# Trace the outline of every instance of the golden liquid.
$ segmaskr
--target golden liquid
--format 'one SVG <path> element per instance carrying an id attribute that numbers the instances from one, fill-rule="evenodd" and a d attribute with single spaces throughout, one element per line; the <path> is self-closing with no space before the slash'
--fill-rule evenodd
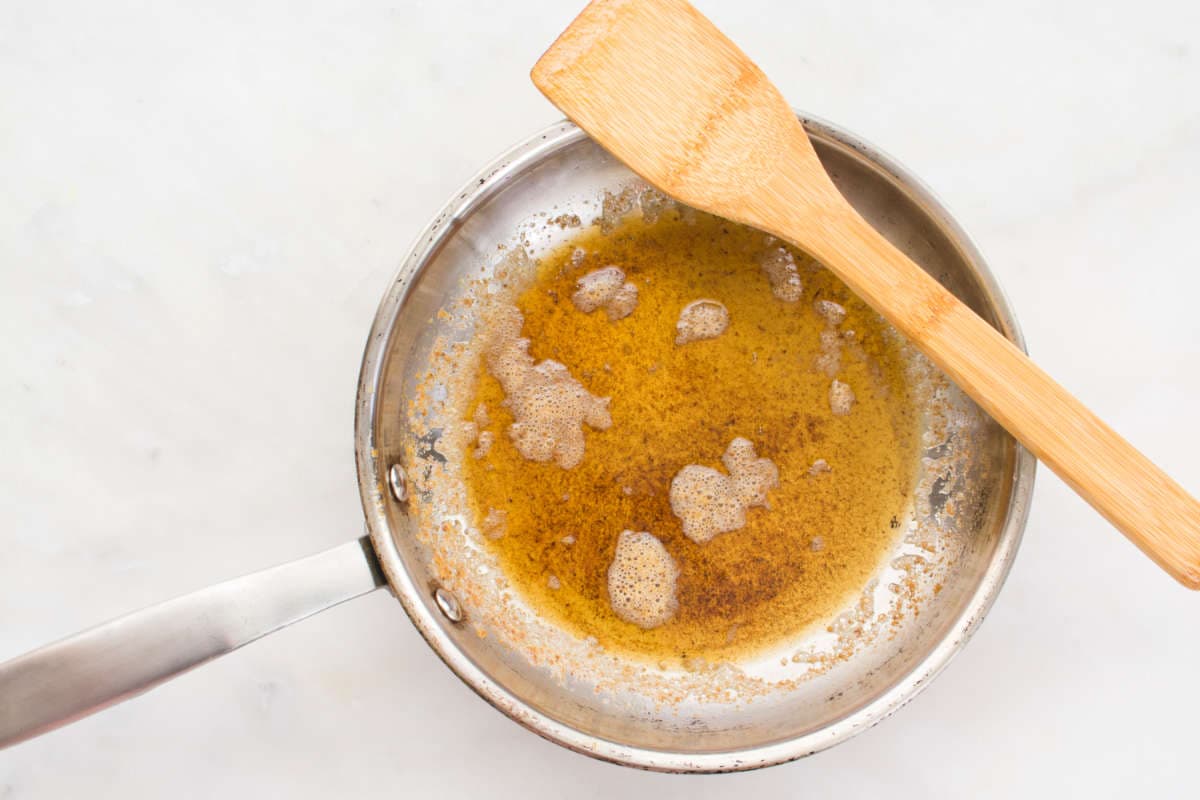
<path id="1" fill-rule="evenodd" d="M 607 648 L 652 659 L 726 658 L 766 647 L 838 612 L 856 597 L 894 543 L 897 520 L 905 511 L 918 460 L 918 421 L 897 336 L 885 334 L 886 324 L 828 272 L 797 252 L 805 298 L 789 305 L 774 298 L 758 262 L 767 242 L 759 232 L 701 214 L 688 225 L 673 211 L 652 225 L 630 220 L 607 236 L 588 230 L 541 262 L 535 282 L 518 299 L 534 359 L 560 360 L 593 395 L 611 397 L 612 428 L 587 431 L 585 460 L 572 470 L 523 460 L 505 433 L 513 418 L 502 406 L 504 392 L 482 363 L 468 417 L 485 402 L 496 441 L 484 459 L 465 458 L 465 478 L 478 525 L 491 508 L 506 512 L 506 534 L 489 542 L 513 586 L 543 615 Z M 667 499 L 671 480 L 685 464 L 715 466 L 733 438 L 743 436 L 779 468 L 780 486 L 769 494 L 770 508 L 749 509 L 747 526 L 698 545 L 685 537 Z M 661 540 L 680 568 L 677 615 L 659 628 L 644 630 L 617 618 L 608 603 L 607 576 L 619 534 L 625 529 L 651 532 Z M 862 350 L 845 349 L 838 378 L 852 387 L 858 399 L 850 416 L 834 417 L 828 405 L 830 378 L 813 367 L 824 322 L 811 307 L 816 298 L 839 301 L 848 312 L 840 331 L 854 330 Z M 611 263 L 620 266 L 639 290 L 639 305 L 629 318 L 611 323 L 603 311 L 584 315 L 569 301 L 578 277 Z M 700 298 L 717 299 L 728 308 L 732 324 L 719 338 L 677 346 L 675 324 L 683 305 Z M 833 471 L 810 477 L 809 466 L 824 458 Z M 572 266 L 570 256 L 576 246 L 588 253 L 582 265 Z"/>

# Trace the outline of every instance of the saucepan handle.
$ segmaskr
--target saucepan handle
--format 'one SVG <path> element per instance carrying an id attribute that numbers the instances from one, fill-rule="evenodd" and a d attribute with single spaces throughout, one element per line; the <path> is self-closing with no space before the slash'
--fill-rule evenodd
<path id="1" fill-rule="evenodd" d="M 383 586 L 385 582 L 369 539 L 365 537 L 321 553 L 234 579 L 137 611 L 0 664 L 0 749 L 85 716 L 147 690 L 182 673 L 313 614 Z"/>

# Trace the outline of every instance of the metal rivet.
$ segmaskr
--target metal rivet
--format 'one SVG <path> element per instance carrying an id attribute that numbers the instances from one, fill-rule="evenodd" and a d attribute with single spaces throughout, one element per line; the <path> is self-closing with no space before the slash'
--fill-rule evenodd
<path id="1" fill-rule="evenodd" d="M 446 618 L 455 623 L 461 622 L 463 618 L 463 611 L 456 597 L 448 591 L 442 588 L 435 589 L 434 597 L 437 606 Z"/>
<path id="2" fill-rule="evenodd" d="M 399 464 L 395 464 L 390 469 L 388 473 L 388 480 L 391 493 L 398 502 L 405 502 L 407 498 L 407 490 L 406 479 L 403 470 Z"/>

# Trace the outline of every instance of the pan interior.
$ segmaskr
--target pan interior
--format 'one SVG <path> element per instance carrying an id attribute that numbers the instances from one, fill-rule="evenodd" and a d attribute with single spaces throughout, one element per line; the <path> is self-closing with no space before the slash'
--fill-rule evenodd
<path id="1" fill-rule="evenodd" d="M 418 627 L 447 663 L 502 711 L 562 743 L 614 760 L 665 769 L 736 769 L 794 757 L 829 745 L 901 704 L 965 639 L 1003 580 L 1020 536 L 1032 463 L 1013 440 L 931 367 L 925 377 L 922 465 L 914 492 L 913 521 L 872 584 L 828 626 L 743 662 L 661 668 L 616 657 L 543 621 L 508 590 L 466 508 L 453 429 L 464 416 L 456 382 L 477 353 L 473 315 L 462 299 L 493 288 L 518 245 L 536 259 L 572 233 L 548 219 L 573 214 L 587 222 L 601 215 L 604 197 L 636 184 L 635 176 L 571 125 L 562 125 L 516 149 L 469 187 L 426 232 L 382 304 L 365 360 L 360 396 L 359 467 L 369 526 L 394 588 Z M 990 323 L 1020 343 L 1013 321 L 978 256 L 932 199 L 889 163 L 828 126 L 808 123 L 818 154 L 843 193 L 872 224 Z M 385 477 L 394 464 L 406 475 L 406 499 L 397 501 Z M 447 592 L 460 613 L 445 614 Z"/>

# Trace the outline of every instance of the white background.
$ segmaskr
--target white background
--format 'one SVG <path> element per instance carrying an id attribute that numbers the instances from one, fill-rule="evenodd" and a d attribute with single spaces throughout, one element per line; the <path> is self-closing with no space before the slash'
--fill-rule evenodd
<path id="1" fill-rule="evenodd" d="M 352 456 L 352 412 L 360 352 L 379 296 L 419 228 L 457 187 L 492 156 L 559 116 L 527 80 L 529 66 L 576 11 L 576 3 L 165 2 L 5 0 L 0 14 L 0 658 L 174 594 L 337 544 L 362 533 Z M 594 762 L 541 741 L 490 709 L 440 665 L 390 597 L 382 591 L 284 631 L 130 703 L 0 754 L 0 799 L 91 797 L 821 797 L 1187 796 L 1196 790 L 1200 598 L 1174 585 L 1045 470 L 1041 472 L 1024 548 L 997 606 L 970 646 L 925 693 L 885 724 L 819 757 L 757 773 L 699 778 L 645 774 Z M 706 2 L 699 5 L 756 59 L 794 104 L 850 128 L 899 158 L 932 185 L 978 242 L 1010 296 L 1039 361 L 1192 490 L 1200 489 L 1196 409 L 1200 359 L 1196 234 L 1200 224 L 1200 5 L 1188 2 Z"/>

